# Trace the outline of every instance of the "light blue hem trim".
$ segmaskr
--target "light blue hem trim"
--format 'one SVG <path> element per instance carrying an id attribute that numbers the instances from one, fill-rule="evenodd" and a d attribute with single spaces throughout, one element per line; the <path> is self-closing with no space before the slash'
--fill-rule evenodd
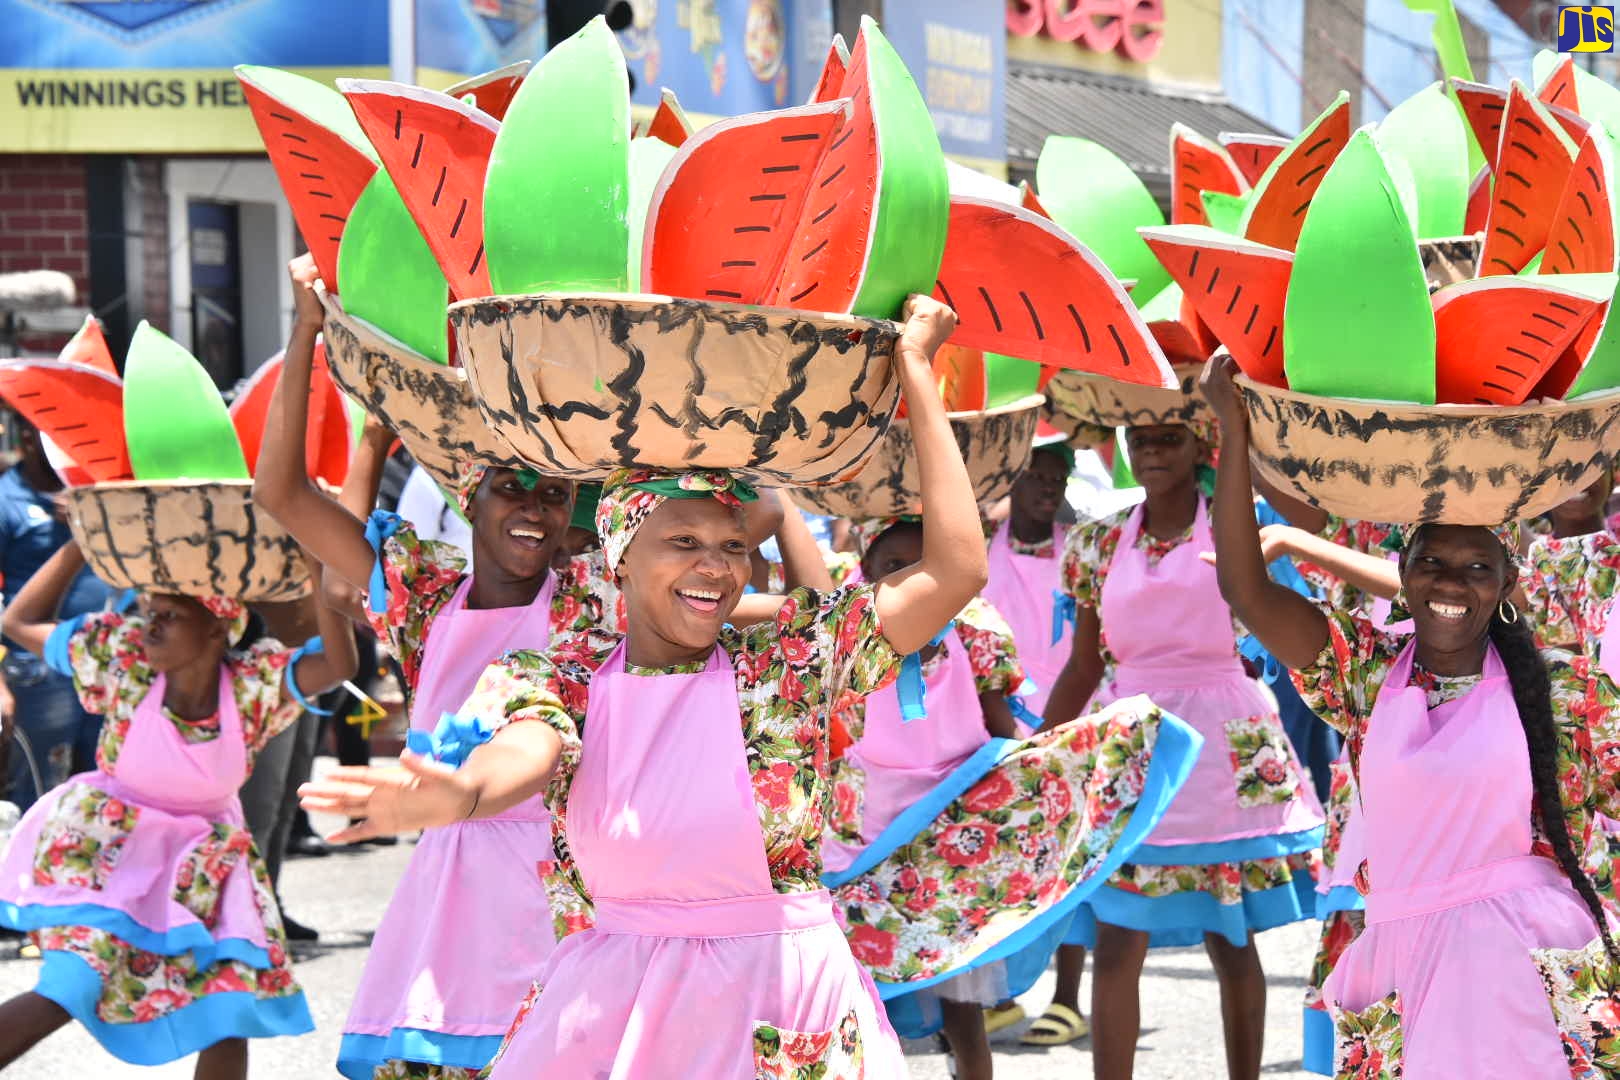
<path id="1" fill-rule="evenodd" d="M 1318 893 L 1316 901 L 1316 918 L 1323 919 L 1336 912 L 1347 911 L 1360 911 L 1365 909 L 1365 898 L 1354 886 L 1334 886 L 1326 895 Z"/>
<path id="2" fill-rule="evenodd" d="M 1188 947 L 1201 944 L 1206 934 L 1220 934 L 1236 947 L 1245 946 L 1253 934 L 1314 917 L 1315 884 L 1308 874 L 1300 873 L 1288 884 L 1257 892 L 1244 892 L 1241 904 L 1220 904 L 1209 892 L 1189 891 L 1153 898 L 1104 885 L 1096 891 L 1086 905 L 1077 912 L 1065 944 L 1095 947 L 1097 922 L 1149 932 L 1149 948 Z"/>
<path id="3" fill-rule="evenodd" d="M 82 958 L 70 953 L 50 949 L 44 953 L 44 963 L 35 992 L 57 1003 L 85 1027 L 104 1049 L 121 1060 L 136 1065 L 155 1066 L 178 1060 L 229 1038 L 265 1038 L 306 1034 L 315 1029 L 303 992 L 280 998 L 262 999 L 247 991 L 210 994 L 153 1021 L 141 1023 L 108 1023 L 99 1019 L 96 1008 L 104 986 L 100 976 Z"/>
<path id="4" fill-rule="evenodd" d="M 422 1029 L 394 1028 L 389 1036 L 343 1034 L 337 1062 L 337 1071 L 349 1080 L 371 1080 L 375 1068 L 392 1059 L 475 1070 L 483 1069 L 498 1051 L 504 1036 L 460 1036 Z"/>
<path id="5" fill-rule="evenodd" d="M 1192 772 L 1205 740 L 1196 730 L 1172 714 L 1162 713 L 1150 764 L 1138 802 L 1121 835 L 1087 879 L 1077 883 L 1063 899 L 967 963 L 922 980 L 894 983 L 875 980 L 881 999 L 888 1003 L 984 966 L 1013 957 L 1039 943 L 1054 949 L 1063 936 L 1051 931 L 1068 923 L 1080 906 L 1118 870 L 1156 826 Z M 1018 958 L 1023 962 L 1033 959 L 1027 954 Z M 1037 967 L 1044 968 L 1044 958 Z M 938 816 L 938 810 L 927 821 Z"/>
<path id="6" fill-rule="evenodd" d="M 1322 845 L 1325 826 L 1318 826 L 1311 829 L 1293 833 L 1267 835 L 1207 843 L 1171 844 L 1145 844 L 1131 861 L 1134 865 L 1157 866 L 1204 865 L 1249 861 L 1281 857 L 1308 852 Z"/>
<path id="7" fill-rule="evenodd" d="M 258 970 L 267 970 L 272 966 L 267 950 L 246 939 L 234 938 L 215 940 L 201 923 L 192 923 L 163 932 L 150 930 L 119 909 L 85 903 L 62 905 L 31 904 L 20 906 L 0 900 L 0 925 L 24 932 L 59 926 L 83 926 L 107 932 L 140 950 L 164 956 L 191 955 L 199 967 L 208 967 L 225 960 L 238 961 Z"/>
<path id="8" fill-rule="evenodd" d="M 1334 1055 L 1336 1036 L 1335 1027 L 1330 1015 L 1326 1011 L 1306 1008 L 1304 1012 L 1302 1068 L 1306 1071 L 1326 1076 L 1335 1076 Z"/>

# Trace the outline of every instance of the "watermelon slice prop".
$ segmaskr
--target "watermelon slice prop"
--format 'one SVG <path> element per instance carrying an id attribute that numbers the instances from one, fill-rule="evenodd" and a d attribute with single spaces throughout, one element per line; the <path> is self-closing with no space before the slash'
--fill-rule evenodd
<path id="1" fill-rule="evenodd" d="M 349 213 L 377 169 L 375 154 L 342 97 L 328 86 L 278 69 L 245 65 L 234 69 L 300 231 L 328 288 L 338 290 L 338 249 Z"/>
<path id="2" fill-rule="evenodd" d="M 1442 403 L 1515 406 L 1525 402 L 1560 356 L 1614 292 L 1615 274 L 1567 275 L 1555 276 L 1478 278 L 1439 290 L 1433 298 L 1437 345 L 1436 366 L 1436 397 Z"/>
<path id="3" fill-rule="evenodd" d="M 660 101 L 641 136 L 659 140 L 671 147 L 678 149 L 692 136 L 694 129 L 674 93 L 666 88 L 661 91 Z"/>
<path id="4" fill-rule="evenodd" d="M 1170 136 L 1171 184 L 1171 224 L 1209 224 L 1201 194 L 1208 191 L 1234 197 L 1242 195 L 1250 186 L 1226 150 L 1178 122 L 1172 125 Z"/>
<path id="5" fill-rule="evenodd" d="M 337 388 L 328 371 L 324 346 L 318 343 L 313 360 L 306 438 L 306 460 L 310 478 L 322 481 L 334 491 L 345 483 L 359 424 L 352 424 L 349 403 Z M 279 353 L 257 368 L 244 382 L 229 405 L 228 411 L 251 473 L 255 472 L 273 394 L 282 372 L 283 355 Z"/>
<path id="6" fill-rule="evenodd" d="M 340 80 L 338 86 L 379 156 L 412 219 L 421 232 L 455 299 L 489 295 L 492 291 L 485 262 L 482 193 L 499 123 L 482 111 L 448 95 L 402 84 L 363 80 Z"/>
<path id="7" fill-rule="evenodd" d="M 960 195 L 951 201 L 950 229 L 934 295 L 957 311 L 958 323 L 951 340 L 958 345 L 1018 357 L 1054 368 L 1076 368 L 1124 381 L 1162 387 L 1176 385 L 1170 367 L 1121 285 L 1091 252 L 1049 220 L 1023 208 Z"/>
<path id="8" fill-rule="evenodd" d="M 446 96 L 459 101 L 470 95 L 476 107 L 496 121 L 502 119 L 532 65 L 532 61 L 522 60 L 456 83 L 442 91 Z"/>
<path id="9" fill-rule="evenodd" d="M 1576 155 L 1576 147 L 1563 128 L 1540 103 L 1517 80 L 1510 86 L 1496 161 L 1496 177 L 1480 270 L 1481 274 L 1517 274 L 1545 246 L 1561 194 Z"/>
<path id="10" fill-rule="evenodd" d="M 1223 146 L 1248 185 L 1252 187 L 1257 184 L 1273 161 L 1288 147 L 1290 140 L 1282 136 L 1242 133 L 1221 132 L 1216 139 Z"/>
<path id="11" fill-rule="evenodd" d="M 1144 239 L 1178 284 L 1190 305 L 1219 341 L 1227 347 L 1243 372 L 1257 381 L 1273 385 L 1286 385 L 1284 370 L 1283 318 L 1294 253 L 1229 235 L 1202 225 L 1143 230 Z"/>
<path id="12" fill-rule="evenodd" d="M 1261 179 L 1254 184 L 1254 192 L 1245 211 L 1239 232 L 1246 238 L 1271 247 L 1294 250 L 1313 198 L 1331 166 L 1350 139 L 1350 111 L 1348 94 L 1342 91 L 1332 104 L 1306 128 L 1268 167 Z"/>
<path id="13" fill-rule="evenodd" d="M 0 362 L 0 397 L 52 442 L 94 483 L 131 479 L 132 473 L 123 434 L 123 384 L 118 377 L 92 366 L 58 360 L 12 360 Z"/>
<path id="14" fill-rule="evenodd" d="M 816 85 L 812 92 L 809 103 L 813 104 L 834 99 L 843 96 L 843 85 L 851 60 L 850 52 L 842 34 L 835 34 L 829 45 L 829 49 Z"/>
<path id="15" fill-rule="evenodd" d="M 87 314 L 84 322 L 58 354 L 58 360 L 92 367 L 116 378 L 120 375 L 105 337 L 103 325 L 93 314 Z"/>

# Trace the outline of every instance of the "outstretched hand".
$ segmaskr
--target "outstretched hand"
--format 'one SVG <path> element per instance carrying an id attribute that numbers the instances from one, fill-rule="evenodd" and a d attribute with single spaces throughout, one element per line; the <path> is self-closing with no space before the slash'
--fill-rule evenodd
<path id="1" fill-rule="evenodd" d="M 319 280 L 319 272 L 312 255 L 306 252 L 292 260 L 288 265 L 288 271 L 292 284 L 295 303 L 295 320 L 318 329 L 324 323 L 324 310 L 314 287 Z"/>
<path id="2" fill-rule="evenodd" d="M 450 824 L 468 818 L 477 805 L 477 793 L 457 772 L 438 763 L 406 751 L 397 767 L 339 767 L 320 781 L 307 783 L 299 787 L 300 804 L 306 811 L 342 814 L 356 821 L 326 839 L 333 843 L 347 844 L 382 836 Z"/>

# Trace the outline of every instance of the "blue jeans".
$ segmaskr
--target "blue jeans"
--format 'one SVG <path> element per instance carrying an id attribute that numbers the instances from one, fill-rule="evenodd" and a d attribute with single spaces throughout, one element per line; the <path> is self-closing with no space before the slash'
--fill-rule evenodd
<path id="1" fill-rule="evenodd" d="M 15 726 L 27 740 L 26 750 L 22 740 L 14 741 L 9 753 L 6 797 L 24 811 L 43 794 L 35 786 L 29 758 L 39 773 L 43 789 L 47 791 L 66 780 L 77 769 L 92 768 L 102 718 L 88 713 L 80 707 L 71 679 L 49 671 L 39 660 L 26 654 L 13 656 L 5 664 L 7 680 L 16 704 Z"/>

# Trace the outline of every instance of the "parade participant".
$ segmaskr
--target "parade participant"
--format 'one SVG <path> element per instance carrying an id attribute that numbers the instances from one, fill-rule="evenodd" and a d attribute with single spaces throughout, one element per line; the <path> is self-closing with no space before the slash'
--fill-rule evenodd
<path id="1" fill-rule="evenodd" d="M 1608 528 L 1603 515 L 1614 484 L 1614 473 L 1607 469 L 1592 485 L 1544 515 L 1551 534 L 1537 537 L 1530 543 L 1526 557 L 1528 568 L 1522 581 L 1526 617 L 1541 647 L 1567 649 L 1597 661 L 1620 565 L 1620 541 Z"/>
<path id="2" fill-rule="evenodd" d="M 56 623 L 53 612 L 85 560 L 71 540 L 31 579 L 4 614 L 5 633 L 72 678 L 84 708 L 105 717 L 94 770 L 74 777 L 45 796 L 18 825 L 0 868 L 0 923 L 31 931 L 46 959 L 37 987 L 0 1005 L 0 1068 L 70 1021 L 77 1020 L 112 1054 L 134 1064 L 157 1065 L 196 1053 L 198 1080 L 247 1077 L 247 1039 L 313 1031 L 309 1010 L 288 965 L 283 927 L 263 861 L 244 825 L 237 791 L 264 745 L 297 719 L 305 699 L 352 676 L 355 659 L 341 614 L 322 607 L 317 626 L 332 647 L 323 653 L 318 638 L 295 650 L 269 639 L 239 646 L 249 616 L 240 600 L 142 593 L 139 614 L 94 614 Z"/>
<path id="3" fill-rule="evenodd" d="M 1308 703 L 1346 735 L 1359 787 L 1366 857 L 1357 879 L 1367 897 L 1365 933 L 1341 956 L 1323 991 L 1337 1022 L 1339 1075 L 1370 1075 L 1368 1068 L 1409 1077 L 1552 1077 L 1597 1065 L 1607 1075 L 1612 1037 L 1609 991 L 1617 955 L 1596 890 L 1580 864 L 1598 813 L 1620 809 L 1608 760 L 1616 743 L 1614 684 L 1579 657 L 1539 651 L 1511 597 L 1519 578 L 1509 530 L 1427 523 L 1408 535 L 1398 570 L 1414 633 L 1397 639 L 1356 612 L 1323 610 L 1267 580 L 1253 518 L 1226 509 L 1250 488 L 1248 418 L 1231 381 L 1233 362 L 1221 356 L 1207 368 L 1203 387 L 1228 436 L 1215 504 L 1221 592 L 1254 633 L 1291 669 Z"/>
<path id="4" fill-rule="evenodd" d="M 1200 557 L 1213 549 L 1209 500 L 1201 494 L 1199 473 L 1213 445 L 1213 431 L 1199 421 L 1200 432 L 1181 422 L 1130 427 L 1124 436 L 1132 470 L 1147 495 L 1141 505 L 1071 531 L 1063 560 L 1064 588 L 1078 606 L 1073 650 L 1045 709 L 1047 726 L 1061 723 L 1092 707 L 1138 692 L 1198 729 L 1207 742 L 1193 774 L 1158 828 L 1127 865 L 1080 909 L 1069 942 L 1094 946 L 1093 1045 L 1098 1080 L 1122 1080 L 1131 1076 L 1140 1024 L 1139 980 L 1149 946 L 1204 944 L 1221 986 L 1228 1073 L 1235 1080 L 1253 1080 L 1261 1066 L 1266 983 L 1252 934 L 1314 915 L 1313 870 L 1324 824 L 1317 799 L 1306 785 L 1271 698 L 1246 671 L 1236 651 L 1241 631 L 1216 589 L 1215 570 Z M 1077 1012 L 1078 979 L 1058 985 L 1055 1001 Z M 1237 505 L 1253 521 L 1253 495 L 1245 490 Z M 1115 670 L 1110 685 L 1100 686 L 1106 664 Z"/>
<path id="5" fill-rule="evenodd" d="M 462 715 L 497 730 L 453 772 L 408 756 L 399 769 L 343 770 L 306 790 L 305 805 L 366 818 L 332 839 L 343 841 L 497 814 L 543 790 L 556 816 L 557 888 L 576 898 L 558 918 L 596 925 L 561 942 L 492 1071 L 497 1078 L 538 1076 L 701 1077 L 725 1080 L 798 1074 L 897 1080 L 907 1071 L 871 986 L 862 976 L 820 884 L 823 809 L 828 797 L 828 718 L 842 694 L 871 694 L 897 675 L 901 656 L 921 648 L 983 587 L 986 561 L 970 484 L 934 385 L 929 358 L 956 322 L 950 310 L 925 297 L 913 297 L 896 354 L 928 507 L 921 561 L 879 583 L 792 592 L 773 620 L 741 631 L 724 626 L 748 583 L 749 555 L 741 508 L 754 494 L 729 474 L 623 470 L 606 482 L 597 518 L 604 551 L 627 599 L 629 635 L 613 648 L 579 640 L 508 654 L 484 675 Z M 463 924 L 459 937 L 483 932 L 480 924 Z"/>
<path id="6" fill-rule="evenodd" d="M 313 290 L 316 266 L 306 255 L 290 265 L 298 313 L 272 406 L 255 481 L 255 498 L 340 578 L 368 586 L 372 622 L 398 657 L 408 697 L 413 740 L 447 743 L 462 737 L 448 722 L 488 663 L 507 648 L 545 643 L 555 635 L 614 629 L 611 611 L 582 561 L 554 574 L 551 560 L 568 527 L 574 485 L 531 472 L 469 464 L 460 470 L 457 496 L 472 527 L 474 575 L 465 571 L 466 554 L 452 545 L 420 539 L 410 524 L 384 511 L 364 516 L 373 503 L 393 434 L 369 421 L 345 486 L 346 511 L 308 479 L 305 466 L 308 384 L 323 311 Z M 540 800 L 532 798 L 486 820 L 428 830 L 418 844 L 378 930 L 345 1027 L 338 1070 L 361 1080 L 415 1070 L 444 1078 L 472 1075 L 489 1062 L 519 1001 L 553 947 L 546 893 L 535 872 L 513 877 L 513 867 L 533 868 L 553 858 L 547 816 Z M 474 923 L 488 929 L 470 938 L 462 929 Z"/>
<path id="7" fill-rule="evenodd" d="M 1036 445 L 1028 465 L 1013 485 L 1007 520 L 996 529 L 989 548 L 990 583 L 983 595 L 1009 623 L 1025 670 L 1035 687 L 1022 701 L 1037 717 L 1041 714 L 1072 647 L 1073 624 L 1056 609 L 1062 595 L 1058 541 L 1064 528 L 1057 522 L 1068 480 L 1075 464 L 1075 453 L 1064 441 Z"/>

